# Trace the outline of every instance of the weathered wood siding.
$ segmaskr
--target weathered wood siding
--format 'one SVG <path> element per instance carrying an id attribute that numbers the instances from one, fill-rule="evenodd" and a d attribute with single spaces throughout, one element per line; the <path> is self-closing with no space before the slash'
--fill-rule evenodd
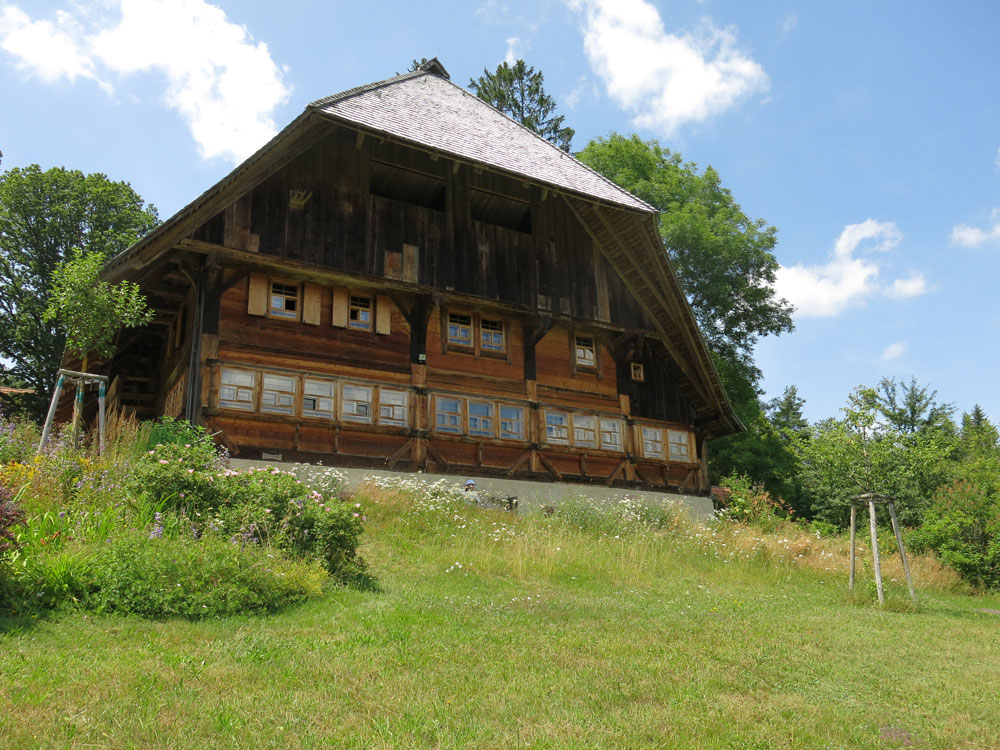
<path id="1" fill-rule="evenodd" d="M 440 314 L 436 311 L 428 327 L 427 358 L 431 378 L 456 378 L 455 383 L 491 382 L 498 392 L 524 392 L 521 323 L 523 316 L 553 314 L 574 319 L 581 335 L 588 335 L 587 322 L 602 322 L 633 330 L 654 330 L 644 311 L 561 196 L 533 185 L 373 137 L 359 138 L 357 132 L 341 127 L 196 231 L 194 238 L 274 257 L 292 259 L 358 277 L 363 285 L 372 286 L 382 279 L 413 283 L 415 289 L 439 289 L 479 299 L 487 310 L 491 301 L 525 312 L 508 316 L 510 356 L 503 360 L 442 353 Z M 239 285 L 226 293 L 221 314 L 220 356 L 288 356 L 290 361 L 332 368 L 379 369 L 402 379 L 408 371 L 408 328 L 401 314 L 394 315 L 392 336 L 386 338 L 323 326 L 287 330 L 284 321 L 247 316 Z M 570 328 L 558 326 L 541 339 L 536 350 L 540 399 L 580 399 L 609 404 L 617 401 L 618 389 L 613 356 L 602 344 L 598 372 L 573 374 L 569 359 L 572 353 Z M 687 423 L 694 413 L 678 386 L 681 371 L 659 358 L 647 362 L 647 382 L 628 387 L 635 415 Z M 323 291 L 321 320 L 329 320 L 330 289 Z"/>

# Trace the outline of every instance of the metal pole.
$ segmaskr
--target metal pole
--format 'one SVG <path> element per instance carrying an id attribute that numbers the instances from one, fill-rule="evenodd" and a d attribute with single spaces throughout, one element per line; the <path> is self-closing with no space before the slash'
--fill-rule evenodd
<path id="1" fill-rule="evenodd" d="M 52 397 L 38 448 L 38 453 L 41 453 L 49 438 L 54 418 L 61 392 L 64 386 L 65 376 L 61 374 L 58 377 Z"/>
<path id="2" fill-rule="evenodd" d="M 875 575 L 880 606 L 884 605 L 885 601 L 881 571 L 877 534 L 875 504 L 873 499 L 869 499 L 870 531 Z"/>
<path id="3" fill-rule="evenodd" d="M 893 528 L 901 558 L 903 568 L 912 601 L 916 602 L 917 600 L 904 548 L 899 525 L 893 502 L 890 500 L 888 504 Z"/>
<path id="4" fill-rule="evenodd" d="M 853 592 L 855 584 L 856 558 L 856 505 L 852 500 L 851 504 L 850 523 L 850 564 L 849 587 L 849 591 Z"/>
<path id="5" fill-rule="evenodd" d="M 99 384 L 99 408 L 98 412 L 99 434 L 99 455 L 104 455 L 105 449 L 105 431 L 106 421 L 105 410 L 106 388 L 106 383 L 102 380 Z"/>

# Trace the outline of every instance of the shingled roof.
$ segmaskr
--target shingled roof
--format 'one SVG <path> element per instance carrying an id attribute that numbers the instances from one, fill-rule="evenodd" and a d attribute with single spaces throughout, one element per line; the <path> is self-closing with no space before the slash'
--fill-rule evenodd
<path id="1" fill-rule="evenodd" d="M 482 100 L 448 80 L 440 66 L 426 65 L 416 71 L 356 88 L 313 102 L 309 108 L 333 119 L 428 147 L 464 161 L 477 163 L 528 178 L 535 182 L 644 212 L 656 213 L 655 209 Z"/>

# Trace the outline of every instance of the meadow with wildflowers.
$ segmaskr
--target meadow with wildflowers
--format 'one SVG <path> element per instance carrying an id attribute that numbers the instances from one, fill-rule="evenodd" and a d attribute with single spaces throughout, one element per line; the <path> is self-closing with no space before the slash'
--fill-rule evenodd
<path id="1" fill-rule="evenodd" d="M 0 524 L 4 546 L 0 553 L 0 605 L 14 614 L 36 615 L 52 609 L 74 609 L 157 617 L 180 616 L 196 618 L 275 610 L 322 594 L 325 584 L 363 575 L 364 563 L 356 551 L 362 528 L 359 508 L 340 499 L 332 485 L 327 494 L 306 486 L 291 473 L 268 467 L 233 471 L 204 429 L 170 419 L 154 424 L 119 424 L 119 436 L 103 457 L 58 437 L 37 456 L 30 441 L 5 441 L 10 460 L 0 466 Z M 20 424 L 6 435 L 21 435 L 25 428 Z"/>
<path id="2" fill-rule="evenodd" d="M 304 496 L 295 476 L 266 467 L 225 476 L 227 469 L 213 470 L 210 487 L 185 483 L 188 465 L 154 443 L 132 457 L 173 489 L 168 494 L 112 474 L 94 484 L 130 486 L 132 505 L 72 507 L 61 520 L 55 507 L 19 503 L 46 538 L 83 529 L 130 529 L 84 564 L 63 541 L 47 564 L 68 582 L 80 579 L 75 564 L 101 568 L 104 605 L 0 615 L 0 746 L 462 748 L 533 747 L 798 748 L 991 747 L 1000 718 L 996 661 L 999 599 L 970 593 L 954 572 L 928 556 L 914 556 L 919 603 L 912 605 L 892 554 L 883 561 L 890 606 L 878 609 L 864 568 L 854 596 L 846 592 L 847 544 L 818 528 L 772 519 L 760 526 L 725 517 L 703 527 L 690 521 L 681 506 L 645 503 L 631 496 L 602 504 L 580 494 L 536 513 L 519 515 L 472 501 L 455 480 L 426 484 L 413 478 L 375 477 L 347 494 L 335 469 L 312 472 Z M 261 617 L 264 605 L 226 612 L 227 592 L 271 566 L 269 588 L 290 577 L 307 589 L 306 573 L 282 575 L 270 553 L 330 576 L 314 538 L 336 546 L 339 535 L 315 533 L 333 505 L 362 527 L 356 557 L 333 565 L 362 565 L 368 585 L 328 587 Z M 172 599 L 160 581 L 187 575 L 214 600 Z M 29 459 L 13 473 L 34 488 L 36 475 L 60 470 Z M 141 608 L 159 596 L 177 617 L 151 616 Z M 279 509 L 296 505 L 303 514 L 286 527 L 272 521 Z M 167 562 L 150 551 L 166 538 L 181 542 Z M 214 552 L 203 541 L 225 548 L 232 567 L 213 567 Z M 220 482 L 247 501 L 227 506 Z M 101 492 L 85 483 L 72 497 Z M 218 607 L 217 616 L 200 616 L 200 606 Z M 265 587 L 257 601 L 277 596 Z M 129 565 L 145 572 L 129 578 Z"/>

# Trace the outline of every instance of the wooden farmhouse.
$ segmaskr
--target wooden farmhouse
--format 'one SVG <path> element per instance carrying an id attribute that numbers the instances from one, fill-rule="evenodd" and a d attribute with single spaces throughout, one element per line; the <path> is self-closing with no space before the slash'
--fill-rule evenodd
<path id="1" fill-rule="evenodd" d="M 105 279 L 138 281 L 158 315 L 149 326 L 120 334 L 116 357 L 100 365 L 110 378 L 109 409 L 125 407 L 141 417 L 178 416 L 203 424 L 236 456 L 352 466 L 707 492 L 706 440 L 741 430 L 658 235 L 656 210 L 450 81 L 436 59 L 419 70 L 318 100 L 237 169 L 108 265 Z"/>

